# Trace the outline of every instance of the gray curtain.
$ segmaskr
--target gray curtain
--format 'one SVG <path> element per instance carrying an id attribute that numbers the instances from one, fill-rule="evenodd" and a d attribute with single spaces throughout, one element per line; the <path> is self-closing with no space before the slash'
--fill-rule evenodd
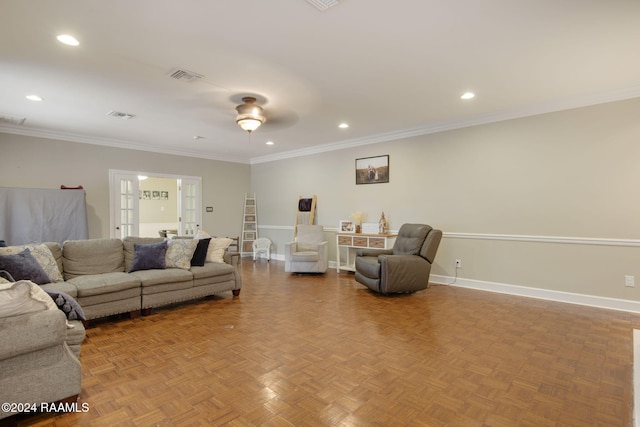
<path id="1" fill-rule="evenodd" d="M 51 242 L 57 242 L 61 244 L 66 240 L 88 239 L 88 224 L 85 198 L 87 193 L 82 189 L 63 190 L 53 189 L 7 188 L 0 188 L 0 240 L 5 240 L 8 245 L 17 245 L 30 243 Z"/>

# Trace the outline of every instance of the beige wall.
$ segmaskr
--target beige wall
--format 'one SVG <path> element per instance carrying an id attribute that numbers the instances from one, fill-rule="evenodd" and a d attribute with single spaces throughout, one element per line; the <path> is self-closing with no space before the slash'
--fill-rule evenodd
<path id="1" fill-rule="evenodd" d="M 86 191 L 90 238 L 109 237 L 109 169 L 137 171 L 148 173 L 202 177 L 203 212 L 207 206 L 213 207 L 213 213 L 202 212 L 203 221 L 202 228 L 213 235 L 236 236 L 240 235 L 242 224 L 242 212 L 245 192 L 250 190 L 250 165 L 123 149 L 87 144 L 0 133 L 0 151 L 3 165 L 0 169 L 0 187 L 58 188 L 62 184 L 69 186 L 83 185 Z"/>
<path id="2" fill-rule="evenodd" d="M 640 167 L 640 98 L 600 105 L 288 159 L 248 165 L 152 153 L 0 133 L 0 186 L 57 188 L 61 185 L 83 185 L 87 192 L 90 238 L 109 236 L 108 169 L 203 177 L 203 207 L 212 206 L 214 213 L 203 213 L 203 228 L 215 235 L 240 235 L 244 192 L 256 191 L 260 236 L 272 238 L 275 254 L 282 255 L 284 242 L 291 240 L 298 196 L 318 195 L 318 222 L 328 228 L 332 260 L 335 256 L 335 228 L 354 211 L 363 211 L 373 223 L 383 210 L 395 231 L 405 222 L 424 222 L 446 232 L 433 269 L 433 277 L 449 281 L 455 274 L 454 259 L 462 259 L 457 281 L 503 284 L 640 302 Z M 355 158 L 390 154 L 390 184 L 355 185 Z M 624 275 L 634 275 L 638 284 L 636 288 L 624 288 Z"/>
<path id="3" fill-rule="evenodd" d="M 177 228 L 178 211 L 177 188 L 177 180 L 172 178 L 167 178 L 149 177 L 139 182 L 139 188 L 141 192 L 146 191 L 153 193 L 154 191 L 165 192 L 169 195 L 167 199 L 153 198 L 147 198 L 143 197 L 140 201 L 140 223 L 173 223 L 177 225 L 172 228 Z"/>
<path id="4" fill-rule="evenodd" d="M 392 230 L 407 222 L 427 223 L 447 233 L 437 257 L 433 275 L 454 277 L 454 259 L 462 259 L 459 277 L 474 281 L 491 282 L 614 298 L 640 300 L 640 246 L 626 246 L 624 240 L 640 241 L 640 167 L 640 98 L 513 120 L 272 162 L 252 165 L 252 189 L 256 192 L 261 236 L 271 238 L 278 253 L 283 254 L 283 243 L 291 238 L 298 195 L 318 195 L 318 223 L 333 229 L 354 211 L 364 211 L 374 223 L 384 210 Z M 390 184 L 355 185 L 354 159 L 390 154 Z M 624 288 L 624 275 L 635 275 L 639 288 Z M 568 243 L 554 243 L 545 237 L 568 237 Z M 334 233 L 326 233 L 331 242 L 331 256 L 335 258 Z M 534 243 L 521 236 L 533 236 Z"/>

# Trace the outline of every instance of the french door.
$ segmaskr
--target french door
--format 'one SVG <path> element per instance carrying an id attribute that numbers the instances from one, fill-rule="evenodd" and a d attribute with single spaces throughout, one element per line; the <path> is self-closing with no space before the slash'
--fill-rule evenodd
<path id="1" fill-rule="evenodd" d="M 109 170 L 110 180 L 110 237 L 121 238 L 128 236 L 139 236 L 140 203 L 139 176 L 143 173 L 128 171 Z M 143 175 L 176 179 L 178 184 L 178 217 L 176 221 L 178 225 L 178 235 L 194 236 L 201 223 L 201 198 L 201 177 L 190 177 L 161 174 L 144 173 Z"/>

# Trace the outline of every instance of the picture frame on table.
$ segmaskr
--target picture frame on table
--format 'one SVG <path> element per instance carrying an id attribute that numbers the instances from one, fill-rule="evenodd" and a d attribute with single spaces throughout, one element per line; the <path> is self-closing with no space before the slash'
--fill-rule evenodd
<path id="1" fill-rule="evenodd" d="M 353 222 L 348 220 L 341 220 L 340 223 L 339 228 L 339 232 L 347 232 L 351 233 L 355 232 L 355 226 Z"/>

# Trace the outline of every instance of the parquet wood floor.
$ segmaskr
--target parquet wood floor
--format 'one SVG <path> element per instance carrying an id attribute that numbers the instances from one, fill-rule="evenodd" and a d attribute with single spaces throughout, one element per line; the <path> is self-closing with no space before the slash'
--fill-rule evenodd
<path id="1" fill-rule="evenodd" d="M 237 299 L 227 294 L 157 310 L 151 315 L 131 320 L 124 318 L 98 322 L 89 331 L 82 347 L 83 385 L 80 400 L 89 404 L 89 412 L 59 415 L 43 414 L 11 420 L 19 426 L 259 426 L 632 426 L 632 330 L 640 325 L 640 315 L 437 285 L 411 295 L 381 297 L 357 285 L 352 274 L 330 270 L 325 276 L 294 276 L 284 272 L 283 262 L 245 259 L 241 264 L 243 291 Z"/>

